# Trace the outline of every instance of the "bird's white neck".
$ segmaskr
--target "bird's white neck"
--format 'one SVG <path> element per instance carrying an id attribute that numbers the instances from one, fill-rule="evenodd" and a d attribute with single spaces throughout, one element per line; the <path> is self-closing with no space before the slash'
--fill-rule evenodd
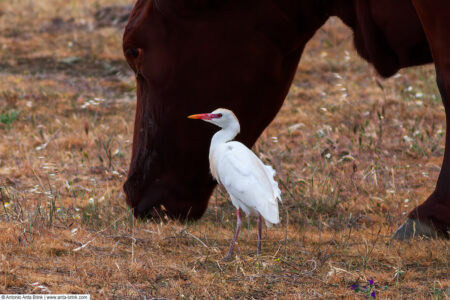
<path id="1" fill-rule="evenodd" d="M 228 142 L 234 139 L 236 136 L 240 131 L 240 126 L 238 121 L 236 120 L 237 121 L 231 123 L 226 127 L 214 134 L 212 138 L 211 145 L 211 149 L 213 149 L 215 145 L 216 145 Z"/>

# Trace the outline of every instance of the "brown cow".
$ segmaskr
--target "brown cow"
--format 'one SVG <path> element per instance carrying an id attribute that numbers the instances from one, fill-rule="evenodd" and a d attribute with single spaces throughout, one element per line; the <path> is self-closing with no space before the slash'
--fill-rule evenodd
<path id="1" fill-rule="evenodd" d="M 138 0 L 132 12 L 124 34 L 123 45 L 125 56 L 136 74 L 137 86 L 137 105 L 130 170 L 124 188 L 128 202 L 137 217 L 149 217 L 161 210 L 173 217 L 200 218 L 206 209 L 209 197 L 215 185 L 208 171 L 208 146 L 214 128 L 186 120 L 186 116 L 197 111 L 211 111 L 218 107 L 226 107 L 234 111 L 242 122 L 239 140 L 251 147 L 267 125 L 272 121 L 282 104 L 290 86 L 305 44 L 330 16 L 337 16 L 353 29 L 355 46 L 359 54 L 373 65 L 383 77 L 391 76 L 401 68 L 432 62 L 436 64 L 438 83 L 446 111 L 449 109 L 450 77 L 450 1 L 444 0 L 396 0 L 144 0 Z M 425 202 L 410 213 L 408 219 L 396 233 L 396 238 L 408 238 L 415 234 L 449 236 L 450 220 L 450 136 L 447 132 L 444 160 L 435 191 Z"/>

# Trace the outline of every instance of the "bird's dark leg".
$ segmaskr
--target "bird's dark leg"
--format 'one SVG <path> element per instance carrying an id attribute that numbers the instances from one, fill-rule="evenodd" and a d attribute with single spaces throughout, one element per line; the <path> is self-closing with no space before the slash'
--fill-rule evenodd
<path id="1" fill-rule="evenodd" d="M 259 255 L 261 251 L 261 246 L 262 228 L 262 222 L 261 215 L 258 215 L 257 223 L 258 229 L 257 246 L 257 255 Z"/>
<path id="2" fill-rule="evenodd" d="M 236 230 L 233 238 L 228 252 L 224 259 L 225 260 L 230 260 L 234 249 L 235 243 L 237 239 L 240 229 L 242 222 L 241 218 L 240 209 L 237 209 L 237 217 Z"/>

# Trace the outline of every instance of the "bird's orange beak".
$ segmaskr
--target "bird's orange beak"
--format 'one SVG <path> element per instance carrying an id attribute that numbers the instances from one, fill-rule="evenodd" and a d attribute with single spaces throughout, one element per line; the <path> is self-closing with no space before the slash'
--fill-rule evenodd
<path id="1" fill-rule="evenodd" d="M 221 116 L 220 114 L 204 113 L 202 114 L 196 114 L 188 116 L 187 118 L 194 119 L 209 120 L 217 118 L 220 118 Z"/>

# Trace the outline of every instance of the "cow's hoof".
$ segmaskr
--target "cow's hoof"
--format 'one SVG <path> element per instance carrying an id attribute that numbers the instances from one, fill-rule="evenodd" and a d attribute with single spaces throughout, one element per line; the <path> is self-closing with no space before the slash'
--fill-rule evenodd
<path id="1" fill-rule="evenodd" d="M 437 238 L 441 236 L 440 232 L 433 227 L 427 224 L 416 219 L 407 218 L 407 219 L 397 230 L 394 234 L 392 238 L 403 241 L 411 239 L 416 237 L 420 237 Z"/>

